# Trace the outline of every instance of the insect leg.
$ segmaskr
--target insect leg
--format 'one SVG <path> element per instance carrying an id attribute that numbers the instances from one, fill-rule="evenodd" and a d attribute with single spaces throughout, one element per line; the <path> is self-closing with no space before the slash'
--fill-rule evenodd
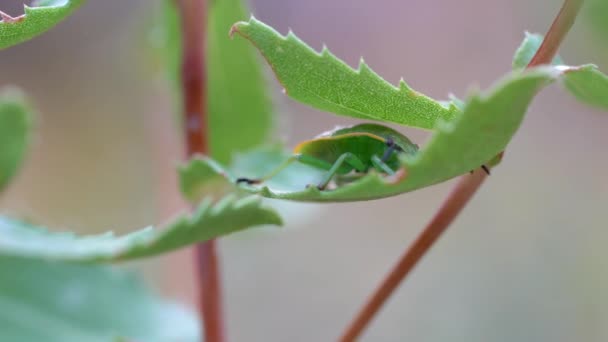
<path id="1" fill-rule="evenodd" d="M 385 151 L 383 155 L 380 159 L 384 164 L 391 156 L 393 152 L 399 149 L 398 145 L 396 145 L 392 138 L 388 137 L 386 140 L 387 149 Z"/>
<path id="2" fill-rule="evenodd" d="M 363 172 L 367 169 L 366 165 L 357 157 L 351 153 L 348 152 L 341 155 L 334 163 L 327 173 L 325 177 L 321 183 L 317 186 L 319 190 L 323 190 L 331 180 L 333 177 L 344 163 L 348 164 L 358 171 Z"/>
<path id="3" fill-rule="evenodd" d="M 484 164 L 480 167 L 487 175 L 490 175 L 490 171 L 489 167 Z M 471 170 L 470 173 L 472 174 L 474 171 L 475 170 Z"/>
<path id="4" fill-rule="evenodd" d="M 317 168 L 324 170 L 330 170 L 333 165 L 333 164 L 327 162 L 321 159 L 307 155 L 301 154 L 297 155 L 296 156 L 297 160 L 304 164 L 316 167 Z"/>
<path id="5" fill-rule="evenodd" d="M 385 161 L 380 158 L 376 155 L 372 156 L 371 161 L 374 167 L 379 171 L 387 173 L 389 175 L 394 175 L 395 172 L 385 163 Z"/>

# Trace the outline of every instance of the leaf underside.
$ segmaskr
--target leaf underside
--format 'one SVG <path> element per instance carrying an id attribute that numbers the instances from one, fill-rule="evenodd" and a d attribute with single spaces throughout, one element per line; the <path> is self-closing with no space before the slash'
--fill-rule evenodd
<path id="1" fill-rule="evenodd" d="M 14 258 L 0 256 L 0 333 L 0 341 L 39 342 L 37 341 L 54 342 L 84 341 L 91 342 L 131 341 L 165 342 L 172 341 L 194 342 L 199 340 L 199 332 L 197 320 L 194 313 L 171 302 L 161 299 L 147 289 L 141 281 L 132 274 L 116 269 L 90 265 L 79 265 L 30 259 Z"/>
<path id="2" fill-rule="evenodd" d="M 108 262 L 132 259 L 156 255 L 177 249 L 192 244 L 225 235 L 251 227 L 268 224 L 281 225 L 281 219 L 275 211 L 262 205 L 259 198 L 253 197 L 238 199 L 234 196 L 228 196 L 213 205 L 210 200 L 204 201 L 190 217 L 181 216 L 161 229 L 147 228 L 119 237 L 109 233 L 91 236 L 78 236 L 72 233 L 53 233 L 20 221 L 0 217 L 0 256 L 16 256 L 20 257 L 82 262 Z"/>
<path id="3" fill-rule="evenodd" d="M 26 151 L 31 123 L 31 111 L 26 103 L 22 94 L 17 89 L 6 89 L 0 92 L 0 191 L 5 186 L 16 172 L 21 163 Z"/>
<path id="4" fill-rule="evenodd" d="M 373 172 L 355 181 L 331 190 L 320 191 L 315 187 L 301 187 L 297 190 L 278 190 L 274 184 L 265 184 L 259 187 L 251 186 L 240 186 L 246 190 L 266 197 L 301 201 L 324 202 L 359 201 L 392 196 L 442 182 L 475 169 L 486 163 L 503 151 L 520 125 L 530 101 L 540 89 L 556 79 L 561 71 L 551 67 L 541 67 L 521 72 L 510 74 L 490 91 L 484 94 L 474 94 L 466 101 L 463 112 L 451 122 L 440 122 L 430 140 L 421 149 L 415 158 L 403 160 L 404 168 L 398 173 L 399 177 L 387 177 Z M 235 181 L 235 171 L 219 169 L 215 163 L 216 173 L 224 175 L 230 183 Z M 195 163 L 209 163 L 205 159 Z M 290 188 L 287 183 L 284 188 Z"/>
<path id="5" fill-rule="evenodd" d="M 391 122 L 424 129 L 432 129 L 438 120 L 452 120 L 459 111 L 455 106 L 449 103 L 445 105 L 413 90 L 402 80 L 398 87 L 391 85 L 374 72 L 362 61 L 356 71 L 335 56 L 325 47 L 319 54 L 290 32 L 286 36 L 282 36 L 272 28 L 252 17 L 248 22 L 238 22 L 232 28 L 231 33 L 237 33 L 252 42 L 265 58 L 290 97 L 321 110 L 361 119 Z"/>
<path id="6" fill-rule="evenodd" d="M 85 2 L 85 0 L 53 0 L 51 1 L 42 1 L 38 6 L 34 7 L 24 6 L 25 10 L 24 15 L 12 19 L 6 18 L 0 22 L 0 50 L 29 40 L 47 31 L 66 18 Z"/>

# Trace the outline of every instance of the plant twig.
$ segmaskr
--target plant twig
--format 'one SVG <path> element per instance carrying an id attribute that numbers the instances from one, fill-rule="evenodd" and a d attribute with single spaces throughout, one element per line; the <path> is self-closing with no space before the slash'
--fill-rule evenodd
<path id="1" fill-rule="evenodd" d="M 358 338 L 393 292 L 411 271 L 458 215 L 483 183 L 486 177 L 484 172 L 478 170 L 472 174 L 463 176 L 454 189 L 446 199 L 433 218 L 407 250 L 379 287 L 375 291 L 340 338 L 340 342 L 349 342 L 354 341 Z M 584 0 L 565 0 L 559 13 L 553 22 L 543 42 L 527 67 L 550 63 L 556 54 L 560 44 L 571 27 L 581 7 Z"/>
<path id="2" fill-rule="evenodd" d="M 186 142 L 187 156 L 190 157 L 196 154 L 208 154 L 207 107 L 206 71 L 205 56 L 207 16 L 207 0 L 176 0 L 181 17 L 182 43 L 182 63 L 181 76 L 183 100 L 183 118 Z M 221 342 L 225 340 L 222 304 L 221 281 L 215 240 L 211 240 L 195 246 L 195 265 L 199 283 L 197 288 L 199 292 L 198 305 L 204 331 L 204 341 L 211 342 Z"/>
<path id="3" fill-rule="evenodd" d="M 544 64 L 549 64 L 557 53 L 558 49 L 566 35 L 572 26 L 578 13 L 584 2 L 584 0 L 566 0 L 564 3 L 557 16 L 554 20 L 541 45 L 532 59 L 529 63 L 528 67 L 538 66 Z"/>
<path id="4" fill-rule="evenodd" d="M 431 221 L 406 251 L 399 261 L 384 280 L 352 322 L 340 340 L 344 342 L 356 340 L 389 297 L 425 254 L 465 206 L 486 178 L 486 173 L 480 169 L 470 175 L 464 176 L 456 186 Z"/>

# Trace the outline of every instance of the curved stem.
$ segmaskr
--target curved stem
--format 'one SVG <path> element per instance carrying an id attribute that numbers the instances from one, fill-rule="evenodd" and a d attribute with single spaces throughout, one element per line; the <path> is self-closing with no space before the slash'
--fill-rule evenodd
<path id="1" fill-rule="evenodd" d="M 375 315 L 401 282 L 411 271 L 422 257 L 430 248 L 433 244 L 447 228 L 465 206 L 486 178 L 486 173 L 481 170 L 477 170 L 471 175 L 464 176 L 451 193 L 431 221 L 406 251 L 398 263 L 394 267 L 357 316 L 348 329 L 341 338 L 340 341 L 354 341 L 362 332 Z"/>
<path id="2" fill-rule="evenodd" d="M 433 244 L 449 226 L 470 200 L 482 184 L 486 177 L 485 173 L 478 170 L 472 174 L 463 176 L 433 218 L 407 250 L 350 324 L 340 339 L 343 342 L 355 341 L 361 334 L 381 308 L 386 301 L 399 285 L 428 251 Z M 571 27 L 582 5 L 583 0 L 565 0 L 559 13 L 552 24 L 543 42 L 527 67 L 531 67 L 551 62 L 565 36 Z"/>
<path id="3" fill-rule="evenodd" d="M 557 16 L 554 20 L 541 45 L 528 65 L 530 67 L 551 63 L 551 61 L 557 53 L 558 49 L 566 35 L 574 23 L 577 15 L 585 0 L 566 0 L 562 6 Z"/>
<path id="4" fill-rule="evenodd" d="M 208 154 L 207 123 L 207 96 L 206 81 L 207 83 L 205 56 L 207 17 L 207 0 L 176 0 L 181 17 L 182 45 L 182 63 L 181 76 L 184 112 L 183 116 L 186 144 L 187 156 L 191 157 L 195 154 Z M 195 265 L 198 276 L 198 305 L 204 331 L 204 341 L 213 342 L 221 342 L 225 340 L 222 304 L 221 281 L 215 240 L 211 240 L 195 246 Z"/>

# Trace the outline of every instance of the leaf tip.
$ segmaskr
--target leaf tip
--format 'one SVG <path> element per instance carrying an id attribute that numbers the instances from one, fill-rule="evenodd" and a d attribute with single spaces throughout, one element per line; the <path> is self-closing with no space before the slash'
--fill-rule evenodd
<path id="1" fill-rule="evenodd" d="M 399 87 L 400 91 L 406 92 L 410 92 L 411 90 L 411 89 L 408 84 L 407 84 L 403 78 L 402 76 L 399 81 Z"/>
<path id="2" fill-rule="evenodd" d="M 25 19 L 25 14 L 21 15 L 17 17 L 13 17 L 10 15 L 4 12 L 0 11 L 0 23 L 12 24 L 16 23 Z M 24 7 L 27 7 L 25 4 Z"/>
<path id="3" fill-rule="evenodd" d="M 252 14 L 249 19 L 248 21 L 239 21 L 235 23 L 230 27 L 229 34 L 230 38 L 233 38 L 234 34 L 237 33 L 243 36 L 245 36 L 241 30 L 246 28 L 252 25 L 260 24 L 260 21 L 257 20 L 253 14 Z"/>
<path id="4" fill-rule="evenodd" d="M 374 73 L 366 63 L 363 57 L 360 57 L 358 66 L 357 71 L 357 72 L 361 74 L 365 74 Z"/>
<path id="5" fill-rule="evenodd" d="M 286 39 L 292 38 L 293 39 L 298 39 L 297 37 L 291 28 L 289 26 L 287 34 L 285 36 Z"/>
<path id="6" fill-rule="evenodd" d="M 240 29 L 241 27 L 249 25 L 249 23 L 248 22 L 241 21 L 234 23 L 230 28 L 228 34 L 231 39 L 233 38 L 235 33 L 237 33 L 241 34 Z"/>
<path id="7" fill-rule="evenodd" d="M 324 42 L 322 46 L 321 53 L 319 53 L 323 56 L 328 56 L 330 53 L 328 48 L 326 44 Z"/>

